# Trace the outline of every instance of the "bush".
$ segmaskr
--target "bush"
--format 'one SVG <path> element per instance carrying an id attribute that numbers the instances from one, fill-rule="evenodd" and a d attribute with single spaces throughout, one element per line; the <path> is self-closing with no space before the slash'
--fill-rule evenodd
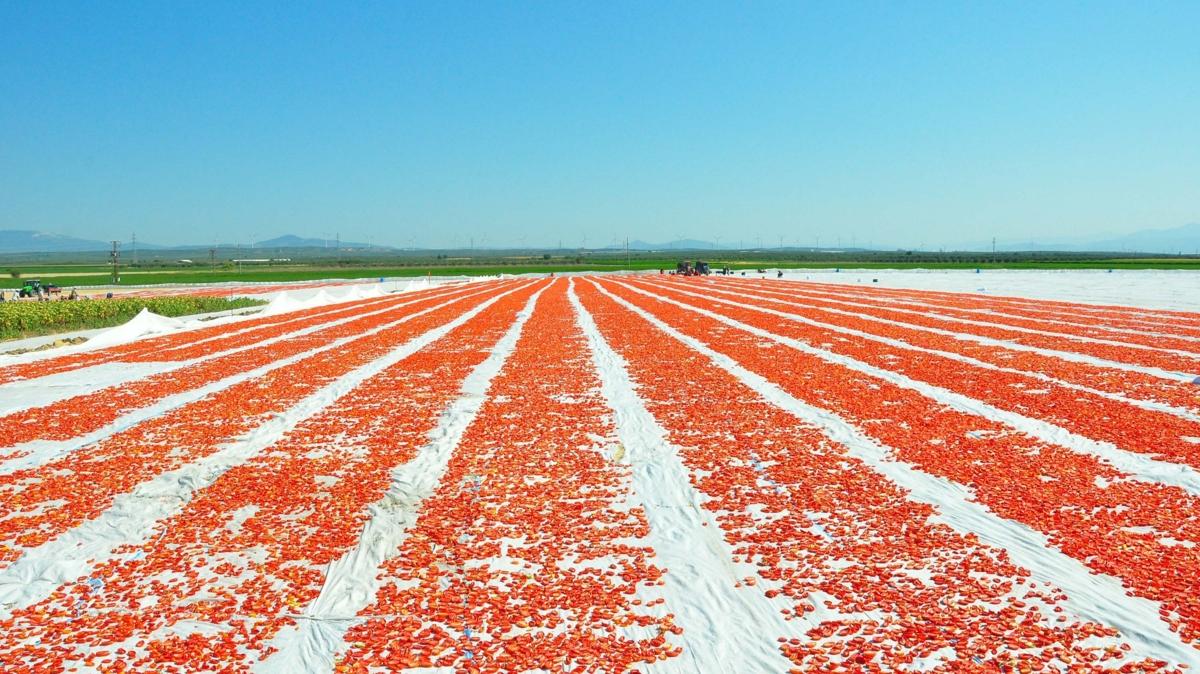
<path id="1" fill-rule="evenodd" d="M 76 330 L 109 327 L 121 324 L 134 317 L 144 308 L 161 315 L 172 317 L 242 308 L 264 304 L 261 300 L 242 298 L 233 299 L 191 296 L 173 297 L 81 300 L 74 301 L 58 300 L 41 302 L 31 301 L 15 301 L 0 303 L 0 340 L 41 335 Z"/>

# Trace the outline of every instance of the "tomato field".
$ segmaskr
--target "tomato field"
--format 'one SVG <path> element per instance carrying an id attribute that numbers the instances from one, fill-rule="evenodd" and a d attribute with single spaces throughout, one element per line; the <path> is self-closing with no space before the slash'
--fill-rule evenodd
<path id="1" fill-rule="evenodd" d="M 93 349 L 0 362 L 0 665 L 3 672 L 897 672 L 1186 672 L 1200 664 L 1200 313 L 1005 296 L 744 278 L 596 275 L 451 284 L 187 329 Z"/>

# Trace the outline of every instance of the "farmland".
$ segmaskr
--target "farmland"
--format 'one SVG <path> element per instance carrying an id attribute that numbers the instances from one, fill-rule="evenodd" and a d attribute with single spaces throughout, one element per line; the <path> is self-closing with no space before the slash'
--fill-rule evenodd
<path id="1" fill-rule="evenodd" d="M 391 251 L 347 250 L 335 255 L 323 249 L 283 249 L 288 261 L 268 264 L 242 264 L 235 262 L 245 251 L 221 249 L 213 264 L 181 263 L 173 261 L 169 251 L 158 251 L 153 258 L 119 267 L 120 288 L 172 284 L 230 283 L 284 283 L 336 279 L 406 278 L 424 276 L 484 276 L 504 274 L 608 272 L 673 269 L 680 259 L 705 259 L 716 269 L 726 265 L 734 270 L 783 269 L 1121 269 L 1200 270 L 1200 255 L 1190 254 L 1144 256 L 1136 254 L 1065 252 L 939 252 L 904 250 L 754 249 L 671 249 L 622 252 L 610 249 Z M 108 288 L 113 281 L 113 267 L 103 264 L 103 253 L 7 254 L 0 253 L 0 288 L 19 288 L 25 279 L 36 278 L 68 288 Z M 180 249 L 174 257 L 186 257 L 195 253 Z"/>
<path id="2" fill-rule="evenodd" d="M 197 325 L 110 345 L 0 361 L 0 662 L 5 672 L 369 672 L 400 671 L 893 672 L 1185 672 L 1200 663 L 1200 312 L 861 284 L 653 275 L 487 279 Z"/>

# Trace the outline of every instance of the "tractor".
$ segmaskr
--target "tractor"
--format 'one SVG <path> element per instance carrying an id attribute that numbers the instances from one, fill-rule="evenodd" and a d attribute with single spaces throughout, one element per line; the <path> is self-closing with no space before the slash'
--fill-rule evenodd
<path id="1" fill-rule="evenodd" d="M 19 297 L 33 297 L 41 294 L 42 290 L 42 284 L 40 279 L 26 279 L 23 283 L 18 293 Z"/>
<path id="2" fill-rule="evenodd" d="M 26 279 L 18 292 L 19 297 L 49 297 L 57 294 L 61 294 L 61 287 L 53 283 L 44 283 L 39 279 Z"/>

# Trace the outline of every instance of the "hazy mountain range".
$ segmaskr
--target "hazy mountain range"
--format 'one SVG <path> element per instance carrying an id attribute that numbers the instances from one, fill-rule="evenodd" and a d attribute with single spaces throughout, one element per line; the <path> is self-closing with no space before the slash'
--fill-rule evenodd
<path id="1" fill-rule="evenodd" d="M 290 234 L 254 243 L 253 247 L 268 248 L 332 248 L 339 246 L 346 248 L 375 248 L 388 249 L 394 247 L 386 246 L 379 246 L 366 243 L 346 241 L 339 241 L 335 239 L 306 238 Z M 225 248 L 230 244 L 224 244 Z"/>
<path id="2" fill-rule="evenodd" d="M 996 248 L 1003 251 L 1075 251 L 1168 253 L 1196 253 L 1200 248 L 1200 222 L 1168 229 L 1145 230 L 1114 238 L 1087 238 L 1083 237 L 1020 241 L 997 241 Z M 74 237 L 32 230 L 0 230 L 0 254 L 11 253 L 88 252 L 109 250 L 112 242 Z M 240 247 L 269 249 L 296 248 L 333 248 L 339 244 L 343 248 L 394 250 L 398 247 L 317 238 L 307 238 L 289 234 Z M 714 242 L 694 239 L 680 239 L 661 243 L 634 240 L 629 242 L 629 249 L 635 251 L 707 250 L 719 248 Z M 209 244 L 166 246 L 138 240 L 138 250 L 174 250 L 207 249 Z M 945 249 L 974 250 L 990 250 L 992 244 L 989 240 L 969 242 Z M 624 243 L 605 246 L 604 250 L 624 250 Z M 737 239 L 723 239 L 723 248 L 732 248 Z M 130 241 L 122 241 L 121 248 L 126 252 L 131 249 Z M 235 244 L 217 244 L 222 249 L 234 248 Z M 742 241 L 752 247 L 757 241 Z M 764 248 L 775 248 L 768 243 Z M 882 250 L 895 247 L 881 246 Z"/>
<path id="3" fill-rule="evenodd" d="M 74 252 L 108 250 L 111 246 L 110 242 L 84 239 L 68 236 L 30 230 L 0 230 L 0 253 L 55 252 Z M 154 246 L 139 243 L 139 245 L 150 248 Z"/>
<path id="4" fill-rule="evenodd" d="M 111 250 L 111 241 L 92 240 L 31 230 L 0 230 L 0 253 L 87 252 Z M 237 247 L 248 248 L 333 248 L 339 243 L 334 239 L 305 238 L 293 235 L 286 235 L 250 244 L 219 243 L 215 246 L 224 249 Z M 138 250 L 174 250 L 207 249 L 211 244 L 189 244 L 173 246 L 166 246 L 139 240 L 136 245 Z M 388 249 L 392 247 L 347 241 L 340 241 L 341 248 L 375 248 Z M 132 247 L 131 241 L 121 241 L 122 252 L 128 252 Z"/>
<path id="5" fill-rule="evenodd" d="M 1193 254 L 1200 250 L 1200 223 L 1192 223 L 1180 227 L 1165 229 L 1144 230 L 1127 235 L 1101 239 L 1079 237 L 1038 241 L 1008 242 L 997 242 L 997 249 L 1005 251 L 1026 251 L 1030 250 L 1065 251 L 1137 252 L 1174 254 L 1178 253 Z M 978 242 L 971 246 L 971 250 L 986 250 L 990 248 L 990 242 Z"/>

